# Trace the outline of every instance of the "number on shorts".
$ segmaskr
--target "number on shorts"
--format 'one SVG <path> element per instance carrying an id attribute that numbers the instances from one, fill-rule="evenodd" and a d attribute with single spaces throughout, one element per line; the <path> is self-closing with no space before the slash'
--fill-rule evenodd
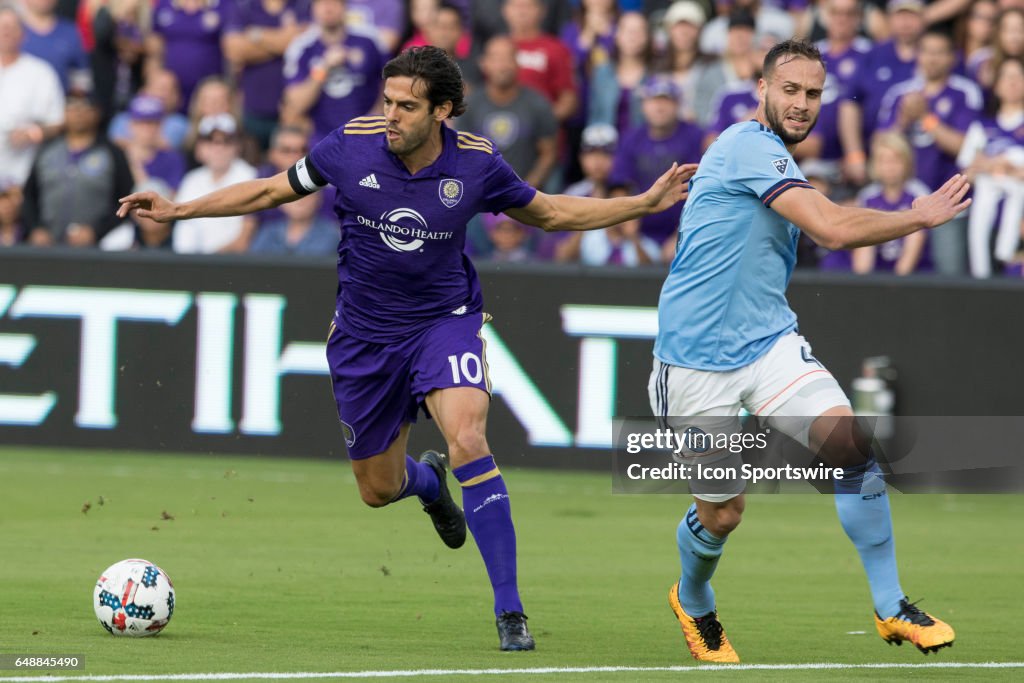
<path id="1" fill-rule="evenodd" d="M 475 353 L 467 352 L 462 355 L 460 360 L 456 355 L 447 356 L 451 367 L 453 382 L 461 385 L 463 378 L 472 384 L 477 384 L 483 379 L 483 368 L 479 357 Z"/>

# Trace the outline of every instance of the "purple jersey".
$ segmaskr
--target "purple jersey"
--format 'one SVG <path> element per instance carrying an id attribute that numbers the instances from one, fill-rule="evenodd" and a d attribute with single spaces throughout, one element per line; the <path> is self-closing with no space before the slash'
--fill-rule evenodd
<path id="1" fill-rule="evenodd" d="M 968 141 L 980 133 L 981 138 L 976 145 L 985 156 L 994 157 L 1003 155 L 1013 148 L 1024 148 L 1024 116 L 1017 115 L 1012 117 L 983 117 L 973 124 L 968 132 L 968 137 L 964 144 L 968 146 Z"/>
<path id="2" fill-rule="evenodd" d="M 869 140 L 875 129 L 883 97 L 889 88 L 894 85 L 912 78 L 916 69 L 916 60 L 904 61 L 900 59 L 894 43 L 890 41 L 876 45 L 872 50 L 865 55 L 857 80 L 843 95 L 844 99 L 850 99 L 860 103 L 862 110 L 862 128 L 865 140 Z"/>
<path id="3" fill-rule="evenodd" d="M 714 118 L 708 132 L 719 134 L 732 125 L 750 117 L 752 112 L 758 107 L 759 102 L 755 83 L 751 81 L 744 81 L 732 84 L 728 84 L 719 89 L 716 95 L 716 100 L 712 107 Z"/>
<path id="4" fill-rule="evenodd" d="M 25 53 L 36 56 L 50 64 L 57 73 L 65 90 L 69 89 L 69 76 L 76 72 L 89 72 L 90 62 L 77 29 L 73 23 L 59 18 L 52 31 L 46 34 L 36 33 L 28 24 L 23 24 L 24 34 L 22 49 Z"/>
<path id="5" fill-rule="evenodd" d="M 239 83 L 243 92 L 245 111 L 261 117 L 276 118 L 285 83 L 283 74 L 284 58 L 275 58 L 264 62 L 246 65 L 240 75 Z M 279 13 L 269 13 L 261 0 L 236 0 L 229 4 L 225 17 L 224 33 L 244 33 L 251 27 L 276 29 L 292 24 L 305 24 L 309 22 L 311 0 L 288 0 Z"/>
<path id="6" fill-rule="evenodd" d="M 667 138 L 654 140 L 646 127 L 635 128 L 627 133 L 620 142 L 613 165 L 610 184 L 628 184 L 636 191 L 643 191 L 649 187 L 676 162 L 680 164 L 699 161 L 703 151 L 703 132 L 698 126 L 681 121 Z M 665 211 L 644 217 L 641 223 L 641 230 L 643 234 L 661 244 L 669 237 L 677 232 L 684 203 L 680 203 Z"/>
<path id="7" fill-rule="evenodd" d="M 223 74 L 223 58 L 220 45 L 224 6 L 219 0 L 209 0 L 207 8 L 191 14 L 182 10 L 174 0 L 158 0 L 154 11 L 153 31 L 165 41 L 164 65 L 178 77 L 182 96 L 181 111 L 186 111 L 193 92 L 198 83 L 208 76 Z"/>
<path id="8" fill-rule="evenodd" d="M 150 160 L 144 164 L 145 171 L 149 176 L 161 179 L 168 184 L 171 189 L 176 190 L 180 185 L 186 171 L 186 162 L 184 157 L 181 153 L 174 150 L 158 150 Z"/>
<path id="9" fill-rule="evenodd" d="M 819 41 L 816 45 L 821 52 L 826 66 L 826 78 L 819 117 L 814 132 L 822 137 L 823 145 L 820 157 L 825 160 L 837 160 L 842 158 L 843 154 L 839 133 L 838 118 L 839 103 L 855 88 L 861 73 L 862 66 L 872 46 L 870 41 L 862 37 L 857 37 L 847 49 L 836 52 L 832 50 L 827 39 Z"/>
<path id="10" fill-rule="evenodd" d="M 983 103 L 981 89 L 967 78 L 955 74 L 950 76 L 945 87 L 937 94 L 927 96 L 929 111 L 935 114 L 943 124 L 965 133 L 969 126 L 980 114 Z M 955 156 L 947 154 L 938 147 L 933 136 L 920 128 L 920 122 L 916 122 L 906 134 L 915 150 L 917 177 L 933 190 L 938 188 L 954 174 L 958 172 Z M 897 123 L 902 98 L 909 93 L 924 91 L 924 82 L 919 77 L 892 86 L 883 99 L 879 114 L 877 130 L 893 128 Z"/>
<path id="11" fill-rule="evenodd" d="M 911 180 L 905 184 L 901 194 L 895 201 L 889 200 L 885 195 L 880 184 L 874 183 L 864 188 L 858 196 L 858 205 L 871 209 L 888 212 L 902 211 L 910 209 L 914 200 L 919 197 L 929 194 L 930 190 L 919 181 Z M 874 270 L 880 272 L 893 272 L 898 261 L 902 257 L 906 238 L 902 237 L 876 246 L 875 266 Z M 914 272 L 929 272 L 933 270 L 927 234 L 925 232 L 926 240 L 921 256 Z"/>
<path id="12" fill-rule="evenodd" d="M 431 165 L 412 176 L 402 161 L 387 149 L 384 117 L 362 117 L 338 129 L 314 147 L 306 160 L 325 181 L 338 188 L 335 210 L 341 221 L 341 238 L 338 248 L 339 290 L 335 323 L 348 334 L 366 341 L 385 343 L 404 339 L 442 319 L 482 312 L 482 294 L 474 267 L 463 253 L 467 222 L 479 212 L 499 212 L 529 204 L 537 192 L 518 177 L 486 138 L 442 126 L 443 146 L 440 157 Z"/>
<path id="13" fill-rule="evenodd" d="M 401 0 L 347 0 L 346 25 L 348 30 L 366 36 L 375 38 L 381 29 L 390 30 L 400 37 L 406 32 L 406 3 Z M 383 51 L 385 47 L 378 42 L 378 48 Z"/>
<path id="14" fill-rule="evenodd" d="M 381 74 L 384 64 L 376 43 L 365 36 L 347 33 L 343 41 L 346 61 L 344 65 L 331 70 L 322 86 L 321 95 L 308 113 L 314 123 L 313 142 L 322 140 L 343 122 L 368 113 L 376 103 L 380 92 Z M 292 42 L 285 54 L 284 76 L 287 85 L 301 83 L 308 78 L 312 69 L 320 64 L 327 48 L 320 38 L 320 29 L 314 26 Z"/>

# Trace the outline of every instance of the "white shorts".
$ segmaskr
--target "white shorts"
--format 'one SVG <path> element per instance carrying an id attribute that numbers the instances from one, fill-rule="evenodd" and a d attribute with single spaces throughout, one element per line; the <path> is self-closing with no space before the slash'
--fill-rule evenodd
<path id="1" fill-rule="evenodd" d="M 811 353 L 810 345 L 803 336 L 793 332 L 780 338 L 765 355 L 748 365 L 731 371 L 704 371 L 669 365 L 655 359 L 648 387 L 652 411 L 668 426 L 680 430 L 688 421 L 672 419 L 701 417 L 700 425 L 706 432 L 727 433 L 742 431 L 739 416 L 742 408 L 773 429 L 777 429 L 807 448 L 809 441 L 809 431 L 814 418 L 835 407 L 850 406 L 849 400 L 832 375 Z M 726 451 L 712 455 L 688 454 L 685 460 L 724 466 L 741 463 L 739 454 Z M 723 502 L 742 493 L 743 488 L 741 480 L 731 490 L 720 493 L 694 493 L 695 497 L 712 502 Z"/>

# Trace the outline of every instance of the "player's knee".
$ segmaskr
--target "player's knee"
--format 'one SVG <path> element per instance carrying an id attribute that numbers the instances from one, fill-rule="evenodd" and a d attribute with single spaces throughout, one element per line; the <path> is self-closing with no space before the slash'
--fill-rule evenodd
<path id="1" fill-rule="evenodd" d="M 453 462 L 467 462 L 485 455 L 489 454 L 489 447 L 483 430 L 474 426 L 469 426 L 458 429 L 448 440 L 448 446 Z"/>
<path id="2" fill-rule="evenodd" d="M 385 506 L 394 500 L 400 491 L 400 486 L 387 482 L 375 481 L 377 482 L 359 482 L 359 491 L 362 500 L 367 506 L 377 508 Z"/>
<path id="3" fill-rule="evenodd" d="M 723 505 L 718 505 L 698 511 L 698 516 L 701 523 L 710 533 L 720 538 L 724 538 L 736 529 L 741 524 L 744 505 L 741 498 L 736 498 Z"/>

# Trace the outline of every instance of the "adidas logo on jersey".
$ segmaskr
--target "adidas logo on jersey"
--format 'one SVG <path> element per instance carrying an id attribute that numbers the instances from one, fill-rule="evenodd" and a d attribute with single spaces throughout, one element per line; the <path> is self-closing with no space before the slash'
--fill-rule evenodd
<path id="1" fill-rule="evenodd" d="M 360 186 L 378 190 L 382 188 L 376 179 L 375 174 L 371 174 L 363 178 L 359 183 Z"/>

